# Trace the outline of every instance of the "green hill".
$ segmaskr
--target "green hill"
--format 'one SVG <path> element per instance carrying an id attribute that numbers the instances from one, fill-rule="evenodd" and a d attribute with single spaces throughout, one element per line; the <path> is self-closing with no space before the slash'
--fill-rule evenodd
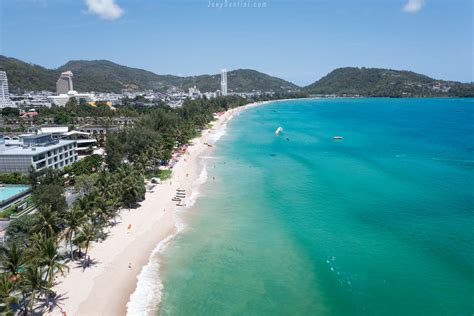
<path id="1" fill-rule="evenodd" d="M 365 68 L 347 67 L 345 68 L 338 68 L 319 80 L 303 89 L 303 92 L 310 94 L 337 95 L 354 95 L 367 96 L 390 97 L 403 97 L 452 96 L 474 96 L 474 84 L 461 83 L 450 81 L 436 80 L 427 76 L 408 71 L 374 68 Z"/>
<path id="2" fill-rule="evenodd" d="M 122 89 L 143 90 L 151 89 L 160 91 L 175 83 L 180 77 L 174 76 L 158 75 L 152 72 L 140 69 L 123 66 L 106 60 L 84 61 L 70 61 L 64 65 L 58 68 L 60 72 L 70 70 L 74 73 L 74 90 L 80 91 L 120 92 Z"/>
<path id="3" fill-rule="evenodd" d="M 183 77 L 168 75 L 159 75 L 149 71 L 120 65 L 106 60 L 84 61 L 70 61 L 57 69 L 47 69 L 43 67 L 26 63 L 17 59 L 0 56 L 0 67 L 7 71 L 11 91 L 38 90 L 46 90 L 55 91 L 55 84 L 57 79 L 62 71 L 71 70 L 74 75 L 74 90 L 82 91 L 119 92 L 123 89 L 165 91 L 170 87 L 176 87 L 184 89 L 195 86 L 203 92 L 220 90 L 220 74 Z M 228 72 L 229 91 L 240 92 L 245 92 L 257 90 L 279 92 L 298 91 L 299 87 L 287 81 L 261 73 L 254 70 L 240 69 Z"/>
<path id="4" fill-rule="evenodd" d="M 279 78 L 273 77 L 257 71 L 248 69 L 239 69 L 237 70 L 229 71 L 227 75 L 228 81 L 228 87 L 230 91 L 239 92 L 263 91 L 286 92 L 300 91 L 299 87 L 289 82 Z M 204 75 L 192 77 L 185 77 L 183 81 L 183 87 L 187 88 L 195 86 L 202 91 L 214 91 L 220 88 L 220 74 L 214 75 Z"/>
<path id="5" fill-rule="evenodd" d="M 239 69 L 228 72 L 228 89 L 232 92 L 271 91 L 280 93 L 301 91 L 305 94 L 312 95 L 351 95 L 389 97 L 404 97 L 455 96 L 474 97 L 474 84 L 440 80 L 436 80 L 427 76 L 408 71 L 374 68 L 365 68 L 348 67 L 336 69 L 311 85 L 301 88 L 287 81 L 251 69 Z M 49 69 L 36 65 L 29 64 L 17 59 L 0 55 L 0 67 L 7 71 L 11 91 L 16 92 L 28 90 L 46 90 L 55 91 L 55 84 L 57 79 L 62 71 L 71 70 L 74 75 L 74 88 L 78 91 L 119 92 L 123 89 L 128 89 L 141 91 L 150 89 L 163 92 L 172 86 L 186 90 L 191 87 L 195 86 L 203 92 L 220 90 L 220 74 L 182 77 L 171 75 L 159 75 L 146 70 L 128 67 L 105 60 L 83 61 L 71 61 L 56 69 Z"/>
<path id="6" fill-rule="evenodd" d="M 28 90 L 55 90 L 55 85 L 56 81 L 59 76 L 59 72 L 55 70 L 51 70 L 37 65 L 29 64 L 17 59 L 7 57 L 0 55 L 0 69 L 6 71 L 9 83 L 9 87 L 11 91 Z"/>

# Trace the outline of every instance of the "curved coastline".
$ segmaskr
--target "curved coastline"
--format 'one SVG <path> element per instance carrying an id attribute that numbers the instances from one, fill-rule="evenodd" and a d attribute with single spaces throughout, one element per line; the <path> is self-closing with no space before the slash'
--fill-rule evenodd
<path id="1" fill-rule="evenodd" d="M 110 228 L 108 238 L 101 242 L 93 244 L 89 252 L 94 264 L 85 270 L 71 263 L 70 270 L 66 276 L 58 278 L 55 290 L 58 294 L 58 306 L 49 314 L 52 315 L 62 311 L 72 315 L 137 315 L 152 314 L 157 304 L 162 287 L 159 281 L 159 256 L 176 234 L 182 230 L 183 226 L 179 219 L 179 213 L 184 208 L 179 208 L 170 200 L 175 194 L 177 188 L 181 187 L 191 194 L 187 199 L 187 208 L 191 207 L 198 195 L 199 186 L 205 182 L 203 174 L 205 166 L 200 163 L 203 157 L 211 155 L 213 149 L 208 144 L 213 144 L 225 133 L 226 123 L 237 113 L 249 108 L 271 103 L 276 101 L 264 101 L 250 104 L 226 111 L 215 121 L 210 129 L 203 131 L 202 135 L 194 140 L 187 152 L 176 165 L 171 178 L 156 186 L 153 192 L 147 192 L 146 197 L 139 208 L 130 211 L 121 210 L 119 224 Z M 126 229 L 130 224 L 133 229 Z M 149 283 L 152 278 L 154 285 Z"/>
<path id="2" fill-rule="evenodd" d="M 202 151 L 193 163 L 199 172 L 199 176 L 193 181 L 191 194 L 186 201 L 186 207 L 181 210 L 176 212 L 176 231 L 165 239 L 160 241 L 149 257 L 148 263 L 144 265 L 140 273 L 137 277 L 137 286 L 131 295 L 127 305 L 127 315 L 154 315 L 159 307 L 163 285 L 161 281 L 159 273 L 160 265 L 160 255 L 163 254 L 167 247 L 172 241 L 187 225 L 179 219 L 179 213 L 188 210 L 193 207 L 199 195 L 199 189 L 207 180 L 207 165 L 199 162 L 212 156 L 212 148 Z M 199 138 L 199 142 L 213 145 L 217 143 L 222 136 L 226 134 L 227 124 L 235 115 L 241 111 L 249 108 L 268 104 L 275 101 L 266 101 L 253 103 L 237 108 L 228 111 L 220 117 L 218 122 L 212 126 L 212 128 L 204 132 L 202 136 Z"/>

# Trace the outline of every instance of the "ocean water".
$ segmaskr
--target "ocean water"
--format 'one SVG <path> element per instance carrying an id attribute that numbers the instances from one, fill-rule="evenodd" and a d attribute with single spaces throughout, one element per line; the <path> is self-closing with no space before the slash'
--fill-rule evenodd
<path id="1" fill-rule="evenodd" d="M 247 110 L 233 118 L 212 156 L 204 159 L 208 181 L 200 188 L 200 196 L 195 205 L 181 216 L 187 227 L 170 244 L 160 259 L 160 276 L 163 286 L 158 315 L 474 315 L 474 99 L 381 99 L 322 99 L 279 102 Z M 280 125 L 284 131 L 276 137 L 274 131 Z M 342 141 L 332 140 L 335 135 L 344 136 Z"/>

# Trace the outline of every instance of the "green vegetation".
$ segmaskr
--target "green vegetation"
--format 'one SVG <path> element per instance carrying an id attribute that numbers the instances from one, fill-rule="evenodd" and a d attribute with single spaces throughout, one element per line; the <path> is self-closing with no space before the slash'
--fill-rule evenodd
<path id="1" fill-rule="evenodd" d="M 227 74 L 229 91 L 238 92 L 267 91 L 271 91 L 279 93 L 286 93 L 297 92 L 301 88 L 294 84 L 279 78 L 273 77 L 255 70 L 247 69 L 239 69 L 237 70 L 229 71 Z M 183 78 L 181 86 L 185 89 L 195 86 L 202 91 L 213 91 L 220 90 L 220 74 L 216 74 L 214 75 L 204 75 L 188 77 Z"/>
<path id="2" fill-rule="evenodd" d="M 172 171 L 167 169 L 163 170 L 160 170 L 159 174 L 158 175 L 160 179 L 161 180 L 163 181 L 169 179 L 172 175 Z"/>
<path id="3" fill-rule="evenodd" d="M 139 111 L 130 106 L 120 106 L 116 111 L 112 110 L 106 105 L 99 105 L 95 107 L 89 106 L 84 99 L 80 99 L 79 103 L 75 98 L 71 98 L 64 107 L 54 106 L 50 108 L 39 108 L 38 111 L 39 115 L 34 117 L 33 121 L 37 124 L 43 123 L 46 119 L 50 118 L 54 119 L 55 124 L 77 124 L 81 123 L 83 118 L 88 117 L 102 120 L 102 124 L 107 124 L 107 120 L 113 117 L 136 117 L 139 115 Z"/>
<path id="4" fill-rule="evenodd" d="M 448 96 L 469 97 L 474 97 L 474 84 L 437 80 L 412 72 L 387 69 L 346 67 L 337 69 L 313 84 L 302 88 L 287 81 L 248 69 L 239 69 L 228 72 L 229 91 L 240 92 L 263 91 L 271 91 L 282 94 L 300 92 L 307 94 L 350 95 L 373 96 L 408 97 Z M 62 71 L 71 70 L 74 74 L 74 85 L 76 90 L 83 91 L 119 92 L 123 89 L 138 90 L 144 90 L 151 89 L 163 92 L 172 86 L 185 90 L 191 87 L 195 86 L 202 91 L 213 91 L 220 89 L 219 82 L 220 74 L 183 77 L 168 75 L 159 75 L 145 70 L 122 66 L 106 60 L 82 61 L 71 61 L 55 70 L 46 69 L 40 66 L 29 64 L 16 59 L 0 55 L 0 66 L 7 71 L 11 91 L 36 90 L 47 90 L 54 91 L 56 81 Z M 57 123 L 71 123 L 67 116 L 61 118 L 58 113 Z M 147 102 L 138 98 L 136 101 Z M 109 115 L 103 108 L 105 116 Z"/>
<path id="5" fill-rule="evenodd" d="M 7 184 L 29 184 L 29 180 L 28 176 L 26 176 L 18 172 L 14 172 L 12 173 L 0 173 L 0 183 Z"/>
<path id="6" fill-rule="evenodd" d="M 18 117 L 20 113 L 19 109 L 18 108 L 6 107 L 1 110 L 2 117 Z"/>
<path id="7" fill-rule="evenodd" d="M 213 91 L 220 89 L 219 82 L 219 74 L 184 77 L 169 75 L 159 75 L 149 71 L 124 66 L 105 60 L 83 61 L 70 61 L 57 69 L 52 70 L 29 64 L 13 58 L 0 56 L 0 64 L 7 72 L 11 91 L 32 90 L 44 90 L 55 91 L 55 84 L 62 71 L 71 70 L 74 75 L 74 86 L 77 91 L 121 92 L 122 89 L 143 90 L 151 89 L 163 92 L 172 86 L 185 89 L 195 86 L 204 91 Z M 228 72 L 229 90 L 237 92 L 246 92 L 256 90 L 285 93 L 289 91 L 298 91 L 299 87 L 289 82 L 252 70 L 240 69 Z"/>
<path id="8" fill-rule="evenodd" d="M 25 209 L 33 205 L 34 204 L 31 196 L 29 196 L 26 198 L 16 202 L 12 205 L 1 211 L 0 212 L 0 218 L 8 218 L 12 215 L 16 213 L 17 213 L 17 207 L 25 203 L 27 203 L 27 205 Z"/>
<path id="9" fill-rule="evenodd" d="M 185 144 L 198 135 L 198 131 L 204 129 L 208 123 L 213 120 L 213 113 L 244 105 L 249 101 L 239 97 L 228 97 L 211 99 L 187 100 L 182 107 L 175 109 L 164 107 L 150 109 L 136 122 L 133 128 L 122 129 L 115 133 L 108 135 L 106 145 L 106 163 L 112 171 L 120 167 L 124 160 L 141 166 L 146 170 L 156 170 L 162 162 L 169 160 L 173 149 L 177 146 Z"/>
<path id="10" fill-rule="evenodd" d="M 13 92 L 20 90 L 37 90 L 35 91 L 47 90 L 54 91 L 56 82 L 59 77 L 60 72 L 54 70 L 50 70 L 40 66 L 30 64 L 14 58 L 11 58 L 0 55 L 0 67 L 7 72 L 10 90 Z"/>
<path id="11" fill-rule="evenodd" d="M 474 97 L 474 84 L 466 84 L 455 82 L 436 80 L 429 77 L 408 71 L 402 71 L 386 69 L 370 68 L 362 68 L 348 67 L 336 69 L 318 81 L 304 88 L 303 91 L 309 94 L 342 95 L 354 95 L 380 97 L 422 97 L 451 96 Z"/>
<path id="12" fill-rule="evenodd" d="M 161 169 L 159 170 L 151 170 L 146 173 L 146 177 L 149 178 L 158 178 L 162 181 L 169 179 L 172 175 L 172 170 L 166 169 Z"/>
<path id="13" fill-rule="evenodd" d="M 71 165 L 64 168 L 65 173 L 69 173 L 75 175 L 81 175 L 94 173 L 94 172 L 98 171 L 102 164 L 104 159 L 99 155 L 94 154 L 89 156 L 88 156 L 79 161 L 76 162 Z"/>

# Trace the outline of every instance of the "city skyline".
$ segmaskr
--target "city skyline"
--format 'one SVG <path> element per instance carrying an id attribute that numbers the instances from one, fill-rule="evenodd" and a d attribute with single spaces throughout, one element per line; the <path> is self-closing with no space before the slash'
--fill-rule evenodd
<path id="1" fill-rule="evenodd" d="M 373 2 L 353 3 L 346 1 L 294 1 L 237 2 L 241 7 L 218 7 L 229 2 L 191 1 L 180 2 L 140 0 L 136 1 L 122 0 L 108 1 L 7 0 L 2 3 L 0 54 L 13 57 L 53 69 L 71 60 L 82 59 L 86 60 L 107 59 L 116 63 L 152 71 L 158 74 L 191 75 L 216 73 L 220 68 L 235 69 L 243 68 L 254 69 L 302 85 L 310 84 L 336 68 L 349 66 L 389 68 L 414 71 L 438 79 L 472 82 L 472 5 L 470 1 L 461 0 L 450 3 L 434 0 L 419 1 L 393 0 L 382 4 Z M 262 8 L 242 7 L 244 3 L 266 3 Z M 44 45 L 44 41 L 53 43 L 57 41 L 70 42 L 70 45 Z"/>

